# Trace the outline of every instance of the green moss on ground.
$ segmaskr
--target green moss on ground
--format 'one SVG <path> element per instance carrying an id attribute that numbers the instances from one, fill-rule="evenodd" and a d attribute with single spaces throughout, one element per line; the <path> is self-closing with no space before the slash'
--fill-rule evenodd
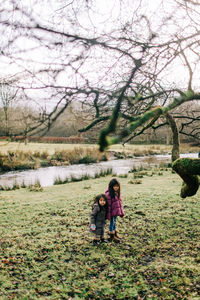
<path id="1" fill-rule="evenodd" d="M 199 254 L 200 214 L 199 192 L 194 196 L 185 200 L 180 198 L 179 193 L 182 181 L 177 175 L 167 171 L 162 171 L 162 176 L 155 172 L 153 176 L 143 176 L 141 184 L 135 185 L 127 183 L 134 177 L 132 173 L 126 178 L 120 178 L 124 203 L 125 217 L 118 222 L 118 229 L 124 241 L 120 244 L 106 244 L 95 248 L 91 243 L 92 238 L 88 232 L 89 215 L 93 196 L 99 193 L 104 192 L 111 177 L 100 178 L 45 188 L 43 192 L 31 192 L 27 189 L 4 192 L 0 193 L 0 230 L 1 242 L 0 275 L 0 299 L 7 299 L 199 299 L 200 281 L 200 258 Z"/>

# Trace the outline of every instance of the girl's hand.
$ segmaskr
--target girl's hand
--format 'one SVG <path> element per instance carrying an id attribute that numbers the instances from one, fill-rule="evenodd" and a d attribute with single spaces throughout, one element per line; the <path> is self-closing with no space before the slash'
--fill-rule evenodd
<path id="1" fill-rule="evenodd" d="M 95 224 L 91 224 L 91 229 L 93 232 L 96 228 L 96 225 Z"/>

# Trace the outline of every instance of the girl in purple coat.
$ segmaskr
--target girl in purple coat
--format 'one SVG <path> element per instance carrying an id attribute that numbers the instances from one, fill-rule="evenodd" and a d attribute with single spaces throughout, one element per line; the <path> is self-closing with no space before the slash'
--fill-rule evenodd
<path id="1" fill-rule="evenodd" d="M 105 193 L 106 196 L 108 201 L 108 206 L 107 219 L 110 220 L 109 230 L 110 240 L 113 240 L 118 243 L 120 242 L 120 238 L 117 233 L 116 228 L 117 216 L 123 217 L 124 215 L 123 207 L 120 190 L 120 184 L 118 180 L 114 178 L 109 182 L 108 188 Z"/>

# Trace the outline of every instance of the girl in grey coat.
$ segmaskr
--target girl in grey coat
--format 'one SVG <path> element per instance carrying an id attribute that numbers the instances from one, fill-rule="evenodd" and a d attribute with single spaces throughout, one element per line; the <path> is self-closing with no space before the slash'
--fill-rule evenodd
<path id="1" fill-rule="evenodd" d="M 104 236 L 105 220 L 106 222 L 107 213 L 107 209 L 108 205 L 106 196 L 104 194 L 100 194 L 95 197 L 94 202 L 91 213 L 90 214 L 90 222 L 89 229 L 94 235 L 93 245 L 94 244 L 98 244 L 101 242 L 105 242 Z"/>

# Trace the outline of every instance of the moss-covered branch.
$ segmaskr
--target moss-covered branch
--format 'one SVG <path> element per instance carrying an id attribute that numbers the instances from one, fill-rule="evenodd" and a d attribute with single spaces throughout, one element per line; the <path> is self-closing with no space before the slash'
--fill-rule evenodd
<path id="1" fill-rule="evenodd" d="M 110 118 L 110 121 L 107 127 L 106 127 L 100 132 L 99 139 L 100 151 L 104 151 L 107 146 L 109 146 L 109 142 L 107 138 L 107 137 L 110 133 L 114 133 L 116 131 L 117 123 L 118 120 L 120 116 L 120 113 L 121 105 L 123 101 L 125 93 L 132 81 L 136 72 L 142 65 L 142 60 L 136 60 L 135 58 L 134 63 L 135 61 L 135 67 L 134 67 L 130 76 L 127 82 L 123 88 L 122 88 L 116 104 L 113 110 L 112 114 Z"/>
<path id="2" fill-rule="evenodd" d="M 172 165 L 173 170 L 183 179 L 183 182 L 180 195 L 183 198 L 189 197 L 195 195 L 198 190 L 200 182 L 200 179 L 198 175 L 200 175 L 200 159 L 194 159 L 186 158 L 180 159 L 179 156 L 179 134 L 178 129 L 176 125 L 176 123 L 172 116 L 168 114 L 166 114 L 166 118 L 172 130 L 173 136 L 172 160 L 173 164 Z"/>
<path id="3" fill-rule="evenodd" d="M 121 133 L 111 138 L 107 138 L 110 133 L 115 133 L 117 125 L 117 122 L 119 114 L 120 105 L 122 101 L 123 96 L 123 92 L 121 95 L 120 100 L 118 104 L 113 111 L 112 118 L 111 116 L 110 122 L 107 127 L 102 130 L 100 134 L 99 140 L 100 150 L 104 151 L 106 147 L 112 144 L 119 143 L 122 139 L 123 138 L 128 136 L 138 128 L 138 127 L 143 125 L 150 120 L 154 118 L 157 119 L 162 115 L 167 115 L 169 111 L 171 111 L 185 102 L 197 99 L 200 99 L 200 93 L 194 93 L 194 92 L 190 90 L 185 93 L 183 93 L 178 97 L 173 99 L 173 100 L 168 106 L 164 107 L 155 107 L 152 109 L 146 112 L 140 116 L 134 121 L 129 124 L 126 128 L 121 131 Z"/>
<path id="4" fill-rule="evenodd" d="M 182 158 L 183 159 L 180 158 L 175 161 L 172 165 L 173 170 L 183 179 L 183 187 L 182 185 L 180 196 L 183 198 L 189 197 L 195 195 L 198 190 L 200 183 L 200 179 L 198 175 L 200 175 L 200 159 Z"/>
<path id="5" fill-rule="evenodd" d="M 135 134 L 126 140 L 124 141 L 123 145 L 128 142 L 135 137 L 142 134 L 143 132 L 149 128 L 152 128 L 154 123 L 156 122 L 159 117 L 158 115 L 155 115 L 153 119 L 145 126 L 140 130 L 136 132 L 135 133 Z"/>
<path id="6" fill-rule="evenodd" d="M 109 116 L 103 116 L 99 117 L 98 119 L 96 119 L 88 125 L 85 127 L 79 130 L 79 132 L 85 132 L 90 129 L 97 124 L 101 122 L 109 119 L 111 117 Z"/>
<path id="7" fill-rule="evenodd" d="M 120 134 L 110 138 L 108 138 L 105 130 L 102 130 L 101 134 L 100 135 L 100 150 L 103 151 L 107 146 L 120 142 L 124 137 L 128 136 L 135 130 L 140 126 L 141 126 L 151 119 L 154 119 L 154 123 L 162 113 L 162 108 L 160 107 L 156 107 L 149 111 L 148 111 L 141 116 L 136 120 L 135 121 L 130 123 L 124 130 L 122 130 Z M 104 133 L 104 139 L 103 141 L 102 136 Z M 102 142 L 106 140 L 106 144 Z"/>

